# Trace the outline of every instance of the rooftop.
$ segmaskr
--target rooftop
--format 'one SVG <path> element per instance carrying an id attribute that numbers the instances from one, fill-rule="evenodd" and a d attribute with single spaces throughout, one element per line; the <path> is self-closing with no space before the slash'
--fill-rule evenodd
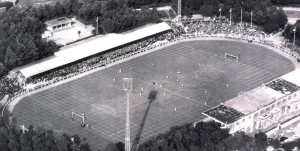
<path id="1" fill-rule="evenodd" d="M 225 124 L 230 124 L 234 122 L 244 116 L 244 114 L 243 113 L 236 110 L 232 108 L 221 104 L 221 105 L 215 107 L 204 112 L 202 113 L 221 122 Z"/>
<path id="2" fill-rule="evenodd" d="M 61 17 L 61 18 L 54 19 L 54 20 L 47 21 L 44 23 L 48 26 L 54 26 L 63 24 L 72 22 L 72 20 L 65 17 Z"/>
<path id="3" fill-rule="evenodd" d="M 245 114 L 247 114 L 252 113 L 265 106 L 273 102 L 277 99 L 282 97 L 285 96 L 285 95 L 277 91 L 272 89 L 265 86 L 261 86 L 257 88 L 248 92 L 247 92 L 240 96 L 232 99 L 226 102 L 223 104 Z"/>
<path id="4" fill-rule="evenodd" d="M 266 86 L 275 90 L 283 94 L 287 95 L 297 91 L 300 89 L 300 87 L 286 80 L 279 78 L 277 79 L 276 79 L 266 84 Z M 287 79 L 295 81 L 299 80 L 299 78 L 295 77 L 289 77 L 291 78 L 287 78 Z M 291 72 L 293 76 L 294 74 L 295 76 L 294 72 Z M 295 78 L 297 79 L 292 79 Z"/>
<path id="5" fill-rule="evenodd" d="M 27 78 L 36 75 L 50 70 L 76 61 L 108 50 L 125 44 L 157 34 L 171 29 L 166 23 L 158 23 L 160 24 L 149 25 L 141 27 L 140 29 L 129 32 L 118 34 L 109 34 L 100 38 L 96 38 L 92 40 L 84 40 L 84 43 L 82 43 L 73 47 L 62 48 L 62 50 L 58 51 L 54 55 L 51 59 L 44 60 L 41 62 L 37 62 L 28 66 L 24 68 L 19 68 L 21 73 Z"/>
<path id="6" fill-rule="evenodd" d="M 245 115 L 252 113 L 272 103 L 278 99 L 300 90 L 300 69 L 291 72 L 277 79 L 273 80 L 269 82 L 265 85 L 244 93 L 243 94 L 228 101 L 223 103 L 223 104 L 215 107 L 204 112 L 203 114 L 220 122 L 230 124 L 236 121 Z"/>

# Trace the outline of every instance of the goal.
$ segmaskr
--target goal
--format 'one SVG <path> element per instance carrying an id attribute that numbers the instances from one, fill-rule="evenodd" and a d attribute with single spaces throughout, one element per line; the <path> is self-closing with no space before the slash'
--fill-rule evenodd
<path id="1" fill-rule="evenodd" d="M 225 58 L 231 59 L 237 62 L 239 61 L 239 54 L 238 56 L 236 55 L 231 54 L 227 53 L 225 53 Z"/>
<path id="2" fill-rule="evenodd" d="M 81 124 L 82 127 L 85 127 L 86 126 L 85 119 L 85 117 L 86 119 L 85 114 L 79 114 L 75 112 L 72 112 L 72 121 L 76 120 L 75 119 L 74 115 L 75 117 L 75 115 L 81 118 L 82 119 Z"/>

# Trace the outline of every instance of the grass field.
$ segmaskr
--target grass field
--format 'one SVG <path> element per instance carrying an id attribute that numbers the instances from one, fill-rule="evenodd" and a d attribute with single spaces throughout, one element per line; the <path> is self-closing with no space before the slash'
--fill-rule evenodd
<path id="1" fill-rule="evenodd" d="M 126 95 L 122 89 L 124 77 L 133 77 L 133 90 L 130 96 L 131 116 L 131 141 L 135 139 L 138 131 L 142 132 L 140 137 L 142 142 L 150 137 L 166 131 L 172 126 L 179 125 L 189 122 L 194 122 L 203 118 L 202 112 L 210 108 L 236 96 L 241 92 L 250 90 L 262 84 L 293 70 L 294 66 L 290 61 L 274 52 L 262 47 L 250 44 L 228 41 L 189 41 L 170 46 L 154 52 L 88 75 L 78 79 L 41 92 L 23 98 L 15 107 L 13 112 L 13 116 L 16 120 L 16 125 L 24 124 L 28 127 L 30 125 L 39 126 L 59 132 L 65 132 L 71 134 L 77 134 L 82 138 L 86 138 L 93 150 L 102 149 L 109 142 L 124 141 Z M 71 111 L 86 114 L 86 122 L 92 126 L 87 128 L 80 128 L 80 118 L 75 121 L 71 121 Z M 239 63 L 232 60 L 224 57 L 224 53 L 230 53 L 234 55 L 240 55 Z M 149 103 L 148 96 L 150 91 L 157 91 L 156 99 L 151 103 Z M 178 85 L 176 82 L 177 78 L 179 81 Z M 165 86 L 160 87 L 161 83 Z M 159 83 L 155 86 L 153 83 Z M 118 71 L 122 68 L 122 72 Z"/>

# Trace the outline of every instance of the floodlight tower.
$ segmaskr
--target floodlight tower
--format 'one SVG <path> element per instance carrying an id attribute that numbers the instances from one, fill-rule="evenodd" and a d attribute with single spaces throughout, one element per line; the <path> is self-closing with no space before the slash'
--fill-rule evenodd
<path id="1" fill-rule="evenodd" d="M 178 22 L 181 22 L 181 2 L 182 4 L 181 0 L 178 0 Z"/>
<path id="2" fill-rule="evenodd" d="M 127 99 L 126 103 L 127 101 L 126 114 L 126 122 L 125 139 L 125 151 L 129 151 L 131 150 L 130 141 L 130 117 L 129 110 L 130 112 L 129 107 L 129 96 L 132 90 L 132 78 L 124 78 L 123 81 L 124 81 L 123 90 L 127 91 L 126 92 Z"/>

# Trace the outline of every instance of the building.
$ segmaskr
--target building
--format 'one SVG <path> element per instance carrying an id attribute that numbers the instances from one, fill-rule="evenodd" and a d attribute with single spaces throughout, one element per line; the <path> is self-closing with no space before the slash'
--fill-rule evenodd
<path id="1" fill-rule="evenodd" d="M 74 23 L 75 22 L 71 19 L 69 19 L 65 17 L 61 17 L 61 18 L 56 19 L 45 22 L 46 26 L 47 26 L 47 30 L 50 30 L 48 31 L 53 32 L 58 31 L 63 29 L 72 28 Z"/>
<path id="2" fill-rule="evenodd" d="M 252 134 L 261 131 L 265 132 L 271 129 L 278 127 L 280 128 L 280 124 L 285 122 L 299 115 L 300 111 L 300 68 L 283 76 L 277 79 L 271 81 L 259 87 L 248 92 L 242 92 L 236 97 L 230 100 L 208 110 L 202 113 L 209 118 L 207 120 L 212 120 L 218 122 L 222 125 L 222 128 L 228 128 L 230 131 L 230 133 L 234 133 L 238 131 L 243 131 L 248 134 Z"/>
<path id="3" fill-rule="evenodd" d="M 1 7 L 0 9 L 0 13 L 2 13 L 6 12 L 6 7 Z"/>

